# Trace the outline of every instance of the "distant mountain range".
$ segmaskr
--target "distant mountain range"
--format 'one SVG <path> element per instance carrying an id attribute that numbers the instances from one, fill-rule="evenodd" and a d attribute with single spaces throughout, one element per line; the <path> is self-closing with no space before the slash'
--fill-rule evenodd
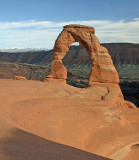
<path id="1" fill-rule="evenodd" d="M 105 43 L 101 45 L 105 46 L 107 48 L 112 58 L 115 65 L 118 64 L 139 64 L 139 44 L 125 43 Z M 38 50 L 40 51 L 35 50 L 30 52 L 29 53 L 25 51 L 21 53 L 19 53 L 19 51 L 15 53 L 0 52 L 0 61 L 7 62 L 28 63 L 31 64 L 37 64 L 44 65 L 51 64 L 51 62 L 53 58 L 53 50 L 45 51 L 47 50 Z M 67 65 L 77 64 L 81 65 L 83 64 L 87 65 L 90 64 L 89 55 L 88 51 L 83 47 L 77 46 L 71 46 L 69 50 L 65 56 L 63 60 L 63 63 Z"/>
<path id="2" fill-rule="evenodd" d="M 0 47 L 0 52 L 7 52 L 12 53 L 23 52 L 27 52 L 40 51 L 48 51 L 48 49 L 39 47 L 35 48 L 23 47 L 8 47 L 3 49 L 1 48 Z"/>

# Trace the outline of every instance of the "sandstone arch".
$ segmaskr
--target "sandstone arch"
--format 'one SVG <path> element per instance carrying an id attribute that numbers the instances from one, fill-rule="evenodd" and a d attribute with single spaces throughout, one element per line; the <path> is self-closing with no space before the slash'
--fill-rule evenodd
<path id="1" fill-rule="evenodd" d="M 108 50 L 104 47 L 100 45 L 100 43 L 98 39 L 95 35 L 95 29 L 92 27 L 85 26 L 81 25 L 66 25 L 68 26 L 64 26 L 63 30 L 59 35 L 55 43 L 54 48 L 54 59 L 52 62 L 51 69 L 51 73 L 45 80 L 49 81 L 50 80 L 56 80 L 64 82 L 66 82 L 67 75 L 67 71 L 62 62 L 62 60 L 66 53 L 69 49 L 70 45 L 74 42 L 79 42 L 80 45 L 85 47 L 89 52 L 90 54 L 91 68 L 89 80 L 89 85 L 93 85 L 94 83 L 96 84 L 97 82 L 102 83 L 112 83 L 117 84 L 119 83 L 119 79 L 118 74 L 114 66 L 110 55 L 109 54 Z"/>

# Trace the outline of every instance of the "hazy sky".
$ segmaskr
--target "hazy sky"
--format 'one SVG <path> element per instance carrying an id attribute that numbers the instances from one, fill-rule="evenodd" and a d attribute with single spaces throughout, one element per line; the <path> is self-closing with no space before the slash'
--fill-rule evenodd
<path id="1" fill-rule="evenodd" d="M 63 25 L 72 24 L 80 24 L 92 26 L 96 28 L 96 34 L 102 43 L 107 42 L 126 42 L 139 43 L 139 0 L 91 0 L 28 0 L 3 0 L 0 4 L 0 48 L 11 47 L 23 47 L 25 46 L 33 48 L 34 47 L 44 47 L 49 49 L 53 48 L 55 40 L 62 29 Z"/>

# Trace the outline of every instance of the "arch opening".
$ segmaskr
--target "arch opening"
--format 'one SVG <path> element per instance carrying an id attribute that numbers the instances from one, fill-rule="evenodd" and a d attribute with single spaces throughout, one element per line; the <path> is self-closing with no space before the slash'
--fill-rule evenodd
<path id="1" fill-rule="evenodd" d="M 71 44 L 68 51 L 62 60 L 63 63 L 67 70 L 67 76 L 66 83 L 73 86 L 81 88 L 85 88 L 88 87 L 90 72 L 91 66 L 91 62 L 89 58 L 89 53 L 84 46 L 80 46 L 79 42 L 75 42 Z"/>

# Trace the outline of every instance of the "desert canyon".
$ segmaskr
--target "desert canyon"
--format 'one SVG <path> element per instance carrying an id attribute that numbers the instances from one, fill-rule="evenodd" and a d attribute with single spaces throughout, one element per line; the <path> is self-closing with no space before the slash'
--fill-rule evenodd
<path id="1" fill-rule="evenodd" d="M 54 46 L 54 57 L 51 66 L 51 72 L 43 81 L 27 80 L 23 77 L 18 76 L 13 79 L 0 79 L 0 129 L 0 160 L 82 160 L 101 160 L 105 159 L 124 160 L 139 160 L 139 111 L 133 103 L 125 101 L 119 85 L 119 77 L 108 51 L 105 47 L 101 46 L 99 40 L 95 34 L 95 28 L 81 25 L 69 25 L 64 27 L 63 30 L 59 35 Z M 88 88 L 77 88 L 66 84 L 67 74 L 67 70 L 62 61 L 70 46 L 73 42 L 77 42 L 88 50 L 91 63 L 91 68 Z"/>

